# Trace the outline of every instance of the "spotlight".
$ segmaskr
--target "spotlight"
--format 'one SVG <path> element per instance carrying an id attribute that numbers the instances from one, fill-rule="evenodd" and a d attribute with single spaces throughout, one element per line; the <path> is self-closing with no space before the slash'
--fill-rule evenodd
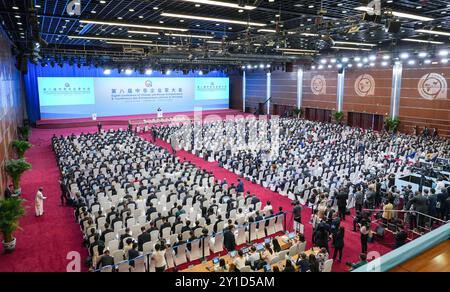
<path id="1" fill-rule="evenodd" d="M 448 50 L 443 50 L 439 51 L 439 56 L 448 56 L 449 54 Z"/>
<path id="2" fill-rule="evenodd" d="M 443 64 L 447 64 L 448 63 L 448 59 L 446 58 L 445 58 L 441 60 L 442 65 Z"/>
<path id="3" fill-rule="evenodd" d="M 330 62 L 333 64 L 334 64 L 338 61 L 334 58 L 333 58 L 329 60 L 331 61 Z"/>
<path id="4" fill-rule="evenodd" d="M 369 58 L 370 61 L 375 61 L 377 59 L 376 55 L 371 55 Z"/>
<path id="5" fill-rule="evenodd" d="M 169 69 L 167 70 L 166 71 L 166 75 L 169 75 L 173 72 Z"/>
<path id="6" fill-rule="evenodd" d="M 348 67 L 351 68 L 353 67 L 353 64 L 348 64 Z"/>
<path id="7" fill-rule="evenodd" d="M 145 72 L 146 75 L 152 75 L 153 74 L 153 70 L 151 69 L 147 69 Z"/>
<path id="8" fill-rule="evenodd" d="M 324 68 L 323 65 L 319 65 L 318 68 L 320 70 Z"/>
<path id="9" fill-rule="evenodd" d="M 359 57 L 355 57 L 354 60 L 356 62 L 360 62 L 361 60 L 361 58 Z"/>
<path id="10" fill-rule="evenodd" d="M 415 65 L 415 60 L 409 60 L 408 63 L 410 65 Z"/>
<path id="11" fill-rule="evenodd" d="M 320 63 L 322 64 L 326 64 L 327 62 L 327 60 L 325 59 L 321 59 Z"/>
<path id="12" fill-rule="evenodd" d="M 390 59 L 390 55 L 385 55 L 381 58 L 384 60 L 389 60 Z"/>
<path id="13" fill-rule="evenodd" d="M 126 75 L 131 75 L 133 72 L 134 71 L 130 69 L 126 69 L 125 72 Z"/>
<path id="14" fill-rule="evenodd" d="M 203 71 L 201 69 L 198 73 L 199 76 L 202 76 L 203 75 Z"/>
<path id="15" fill-rule="evenodd" d="M 342 57 L 342 62 L 347 63 L 349 60 L 349 58 L 345 57 L 343 59 Z"/>
<path id="16" fill-rule="evenodd" d="M 259 68 L 262 69 L 266 68 L 265 67 L 264 64 L 260 64 Z"/>
<path id="17" fill-rule="evenodd" d="M 111 74 L 111 70 L 109 69 L 105 69 L 103 73 L 105 74 L 103 75 L 110 75 Z"/>
<path id="18" fill-rule="evenodd" d="M 386 61 L 384 61 L 380 64 L 384 67 L 388 66 L 389 63 Z"/>
<path id="19" fill-rule="evenodd" d="M 316 66 L 312 66 L 311 69 L 314 70 L 316 69 Z"/>
<path id="20" fill-rule="evenodd" d="M 251 65 L 247 65 L 247 69 L 252 69 L 252 66 Z"/>
<path id="21" fill-rule="evenodd" d="M 357 66 L 358 67 L 360 68 L 364 66 L 363 65 L 362 63 L 358 63 Z"/>
<path id="22" fill-rule="evenodd" d="M 409 58 L 409 54 L 407 53 L 402 53 L 401 55 L 400 53 L 400 58 L 403 59 L 408 59 Z"/>
<path id="23" fill-rule="evenodd" d="M 431 64 L 431 60 L 430 59 L 426 59 L 424 62 L 424 64 Z"/>
<path id="24" fill-rule="evenodd" d="M 426 52 L 422 52 L 417 55 L 421 58 L 423 58 L 427 57 L 428 54 Z"/>

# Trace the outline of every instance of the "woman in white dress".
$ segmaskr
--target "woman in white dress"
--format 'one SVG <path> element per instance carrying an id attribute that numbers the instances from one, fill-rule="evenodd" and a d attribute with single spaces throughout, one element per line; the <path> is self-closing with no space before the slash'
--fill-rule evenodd
<path id="1" fill-rule="evenodd" d="M 44 188 L 40 187 L 36 195 L 35 202 L 35 206 L 36 216 L 39 217 L 43 215 L 44 211 L 44 200 L 47 199 L 43 194 L 43 189 Z"/>

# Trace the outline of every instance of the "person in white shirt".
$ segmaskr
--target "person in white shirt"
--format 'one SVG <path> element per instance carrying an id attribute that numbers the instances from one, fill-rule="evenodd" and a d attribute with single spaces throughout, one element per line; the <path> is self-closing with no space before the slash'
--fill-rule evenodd
<path id="1" fill-rule="evenodd" d="M 266 205 L 263 210 L 263 213 L 267 213 L 266 214 L 270 211 L 274 209 L 273 208 L 270 201 L 268 201 L 267 200 Z"/>
<path id="2" fill-rule="evenodd" d="M 35 208 L 36 216 L 39 217 L 43 215 L 44 213 L 44 200 L 48 199 L 43 195 L 43 189 L 41 186 L 38 190 L 37 194 L 36 192 L 35 203 Z"/>
<path id="3" fill-rule="evenodd" d="M 261 258 L 260 254 L 259 254 L 254 246 L 253 246 L 250 248 L 250 252 L 248 256 L 247 255 L 247 260 L 250 264 L 253 269 L 255 267 L 255 263 L 261 259 Z"/>
<path id="4" fill-rule="evenodd" d="M 238 270 L 239 270 L 246 266 L 246 260 L 242 251 L 243 250 L 239 250 L 236 257 L 233 261 L 234 264 Z"/>
<path id="5" fill-rule="evenodd" d="M 164 272 L 166 268 L 165 249 L 162 245 L 158 243 L 158 244 L 155 245 L 155 252 L 153 253 L 152 260 L 156 261 L 155 262 L 155 271 L 158 272 Z"/>

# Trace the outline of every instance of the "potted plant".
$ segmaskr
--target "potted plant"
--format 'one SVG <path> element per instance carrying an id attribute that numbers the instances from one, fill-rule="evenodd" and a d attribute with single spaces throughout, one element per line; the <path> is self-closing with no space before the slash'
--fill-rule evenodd
<path id="1" fill-rule="evenodd" d="M 296 107 L 293 109 L 293 113 L 296 117 L 297 115 L 297 118 L 301 118 L 301 117 L 303 114 L 303 109 L 301 108 Z"/>
<path id="2" fill-rule="evenodd" d="M 393 133 L 397 132 L 398 128 L 400 124 L 400 119 L 397 117 L 391 118 L 393 117 L 387 117 L 385 121 L 387 127 L 389 131 Z"/>
<path id="3" fill-rule="evenodd" d="M 23 205 L 23 200 L 18 198 L 12 198 L 4 200 L 0 200 L 0 231 L 3 235 L 3 242 L 2 240 L 3 248 L 5 253 L 11 253 L 15 250 L 16 244 L 16 238 L 13 237 L 13 233 L 19 228 L 19 221 L 21 217 L 25 214 L 25 209 Z"/>
<path id="4" fill-rule="evenodd" d="M 23 173 L 28 170 L 31 169 L 31 164 L 29 164 L 26 160 L 22 158 L 23 159 L 14 160 L 10 160 L 6 161 L 5 165 L 5 169 L 8 175 L 12 177 L 15 193 L 17 195 L 21 194 L 20 183 L 20 179 Z"/>
<path id="5" fill-rule="evenodd" d="M 342 112 L 335 112 L 334 114 L 334 118 L 337 123 L 340 124 L 341 124 L 342 121 L 344 117 L 344 113 Z"/>
<path id="6" fill-rule="evenodd" d="M 24 158 L 24 155 L 26 151 L 32 147 L 32 143 L 31 145 L 28 141 L 22 140 L 16 140 L 12 142 L 12 146 L 16 152 L 18 156 L 19 159 Z"/>
<path id="7" fill-rule="evenodd" d="M 20 127 L 18 127 L 18 133 L 21 140 L 23 140 L 28 141 L 30 133 L 30 126 L 28 124 L 24 124 L 24 126 Z"/>

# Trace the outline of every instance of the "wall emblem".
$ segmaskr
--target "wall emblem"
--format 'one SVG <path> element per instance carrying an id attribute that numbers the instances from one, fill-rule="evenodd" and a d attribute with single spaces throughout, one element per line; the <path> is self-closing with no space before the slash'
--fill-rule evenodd
<path id="1" fill-rule="evenodd" d="M 311 89 L 313 94 L 316 95 L 322 95 L 326 94 L 326 80 L 324 76 L 322 75 L 316 75 L 312 78 L 311 83 Z"/>
<path id="2" fill-rule="evenodd" d="M 369 96 L 374 96 L 375 94 L 375 81 L 373 77 L 371 75 L 367 74 L 363 74 L 358 77 L 355 82 L 354 88 L 357 95 L 362 97 Z"/>
<path id="3" fill-rule="evenodd" d="M 447 99 L 447 90 L 448 88 L 446 79 L 441 75 L 437 73 L 430 73 L 423 76 L 419 82 L 418 87 L 419 94 L 424 98 L 428 100 L 443 99 Z"/>

